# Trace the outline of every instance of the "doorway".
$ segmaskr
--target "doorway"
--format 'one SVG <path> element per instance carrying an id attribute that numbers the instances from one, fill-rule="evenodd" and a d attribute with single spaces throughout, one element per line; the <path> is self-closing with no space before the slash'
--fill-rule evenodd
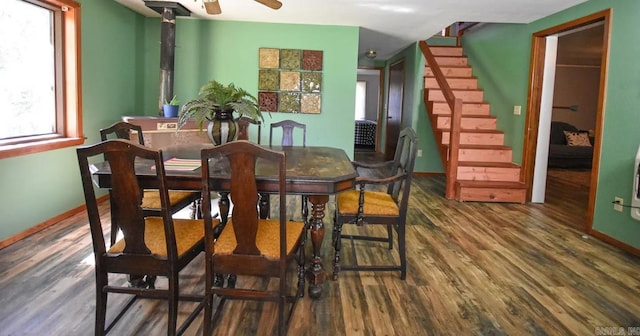
<path id="1" fill-rule="evenodd" d="M 605 87 L 607 75 L 607 63 L 610 20 L 610 10 L 606 10 L 573 21 L 550 28 L 533 34 L 529 95 L 527 120 L 525 130 L 525 145 L 523 153 L 523 177 L 530 193 L 529 200 L 539 196 L 539 189 L 544 191 L 546 180 L 546 172 L 549 149 L 549 134 L 552 116 L 553 105 L 553 88 L 555 80 L 555 59 L 557 55 L 557 49 L 558 37 L 573 31 L 577 31 L 596 26 L 602 26 L 601 56 L 599 67 L 599 80 L 597 92 L 597 101 L 595 109 L 595 121 L 593 129 L 593 156 L 589 181 L 588 204 L 586 210 L 586 221 L 583 227 L 585 231 L 589 231 L 592 225 L 596 191 L 599 162 L 599 155 L 601 144 L 600 136 L 602 128 Z M 561 106 L 573 110 L 573 105 Z M 553 66 L 549 65 L 551 59 Z"/>
<path id="2" fill-rule="evenodd" d="M 380 67 L 360 67 L 357 71 L 356 96 L 356 110 L 354 116 L 355 123 L 354 146 L 354 152 L 368 152 L 375 153 L 379 152 L 381 116 L 383 81 L 384 68 Z"/>

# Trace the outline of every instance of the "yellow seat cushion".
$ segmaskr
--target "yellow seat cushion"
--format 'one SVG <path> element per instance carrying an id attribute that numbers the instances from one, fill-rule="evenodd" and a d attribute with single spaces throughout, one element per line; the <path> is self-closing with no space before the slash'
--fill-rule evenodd
<path id="1" fill-rule="evenodd" d="M 204 225 L 202 220 L 182 219 L 173 219 L 176 240 L 176 244 L 178 255 L 181 255 L 193 248 L 197 244 L 204 239 Z M 166 241 L 164 231 L 163 221 L 161 217 L 145 217 L 145 243 L 153 255 L 165 258 L 167 257 Z M 115 254 L 124 252 L 125 244 L 124 238 L 114 244 L 107 252 Z"/>
<path id="2" fill-rule="evenodd" d="M 363 214 L 370 215 L 399 216 L 399 210 L 398 206 L 391 196 L 385 192 L 365 191 L 364 200 Z M 348 190 L 337 194 L 337 203 L 340 214 L 347 215 L 356 215 L 358 212 L 360 192 L 359 190 Z"/>
<path id="3" fill-rule="evenodd" d="M 142 204 L 141 203 L 142 208 L 153 209 L 157 209 L 161 208 L 161 204 L 160 195 L 158 190 L 144 190 Z M 190 197 L 195 193 L 187 191 L 169 191 L 170 206 L 173 206 Z"/>
<path id="4" fill-rule="evenodd" d="M 262 255 L 269 259 L 276 260 L 280 258 L 280 232 L 279 230 L 280 224 L 279 220 L 267 220 L 259 219 L 258 229 L 256 237 L 256 245 Z M 215 253 L 221 255 L 232 255 L 237 245 L 233 224 L 233 218 L 230 218 L 215 244 Z M 300 238 L 304 229 L 304 223 L 295 221 L 287 221 L 286 236 L 286 250 L 288 255 L 293 252 L 296 243 Z"/>

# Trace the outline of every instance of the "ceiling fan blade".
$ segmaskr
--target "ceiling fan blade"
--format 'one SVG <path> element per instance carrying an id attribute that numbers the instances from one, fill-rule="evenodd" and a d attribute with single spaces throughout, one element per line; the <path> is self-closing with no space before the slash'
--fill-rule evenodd
<path id="1" fill-rule="evenodd" d="M 280 1 L 276 0 L 254 0 L 266 6 L 275 10 L 281 8 L 282 4 Z"/>
<path id="2" fill-rule="evenodd" d="M 204 3 L 205 9 L 207 13 L 212 15 L 221 14 L 221 8 L 218 0 L 210 1 L 212 0 L 204 0 Z"/>

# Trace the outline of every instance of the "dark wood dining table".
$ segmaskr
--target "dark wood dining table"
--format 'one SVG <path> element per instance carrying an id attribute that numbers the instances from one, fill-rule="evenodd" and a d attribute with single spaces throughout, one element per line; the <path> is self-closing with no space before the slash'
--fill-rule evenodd
<path id="1" fill-rule="evenodd" d="M 313 254 L 307 270 L 307 277 L 309 281 L 309 295 L 313 298 L 319 298 L 322 293 L 322 286 L 327 277 L 321 258 L 322 244 L 325 232 L 323 219 L 329 196 L 353 187 L 357 174 L 344 150 L 338 148 L 311 146 L 304 147 L 292 146 L 270 146 L 273 150 L 286 152 L 286 184 L 287 194 L 307 195 L 311 207 L 310 226 Z M 174 190 L 202 190 L 201 168 L 193 170 L 166 170 L 168 188 Z M 277 192 L 277 169 L 258 160 L 256 164 L 256 179 L 260 193 L 268 194 Z M 199 159 L 201 150 L 213 145 L 196 143 L 171 146 L 162 149 L 164 158 Z M 210 167 L 216 190 L 224 194 L 230 190 L 229 168 L 221 160 L 221 164 Z M 95 163 L 96 184 L 102 188 L 110 188 L 110 168 L 104 163 Z M 145 185 L 144 175 L 152 173 L 151 163 L 140 159 L 136 164 L 136 173 L 140 178 L 141 188 L 157 188 L 157 186 Z M 269 215 L 261 210 L 261 216 Z"/>

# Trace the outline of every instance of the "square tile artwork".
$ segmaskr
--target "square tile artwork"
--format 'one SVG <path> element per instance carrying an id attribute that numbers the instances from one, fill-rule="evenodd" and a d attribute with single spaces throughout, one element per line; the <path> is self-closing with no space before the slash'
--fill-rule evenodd
<path id="1" fill-rule="evenodd" d="M 323 59 L 323 51 L 317 50 L 285 49 L 269 48 L 259 48 L 258 101 L 261 111 L 275 112 L 320 114 L 321 110 L 321 102 Z"/>

